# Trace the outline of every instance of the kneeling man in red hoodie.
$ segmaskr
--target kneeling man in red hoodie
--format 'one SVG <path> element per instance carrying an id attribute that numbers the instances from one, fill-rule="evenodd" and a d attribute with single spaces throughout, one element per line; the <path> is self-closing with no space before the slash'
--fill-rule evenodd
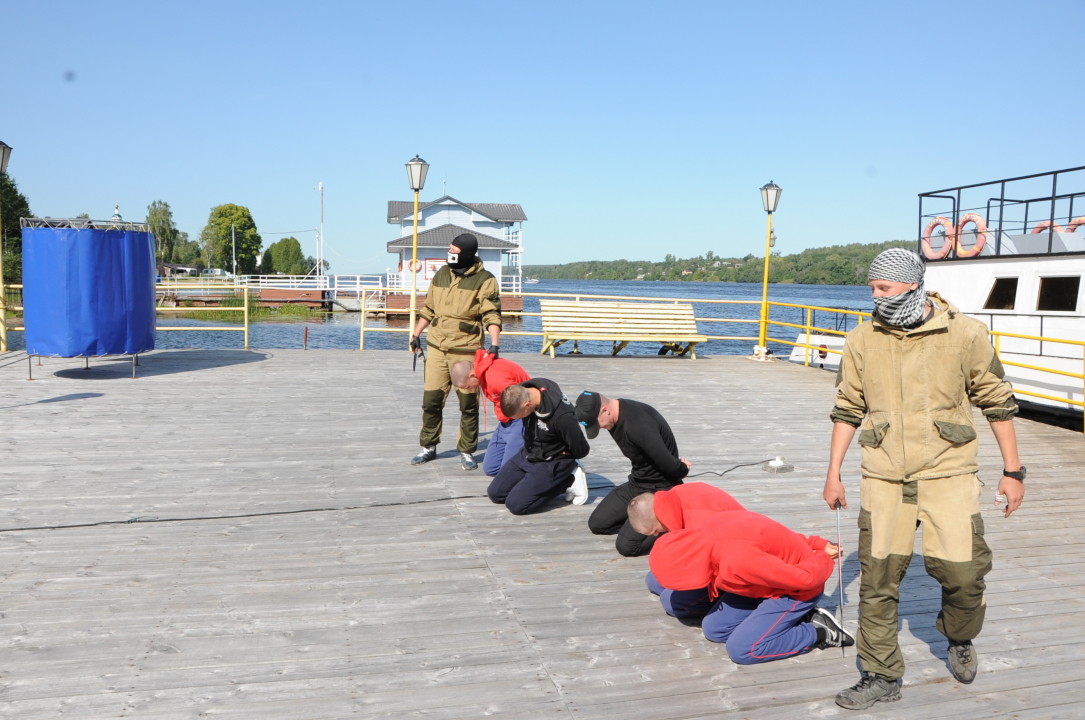
<path id="1" fill-rule="evenodd" d="M 451 383 L 458 389 L 468 391 L 481 390 L 482 394 L 493 403 L 495 414 L 499 422 L 487 446 L 483 462 L 484 475 L 494 477 L 505 463 L 517 454 L 523 447 L 523 422 L 519 419 L 511 419 L 502 412 L 500 405 L 501 395 L 505 388 L 530 380 L 529 374 L 516 363 L 499 358 L 483 349 L 478 349 L 474 361 L 466 360 L 455 363 L 450 369 Z"/>
<path id="2" fill-rule="evenodd" d="M 732 662 L 744 665 L 761 663 L 806 653 L 811 650 L 854 645 L 855 639 L 838 624 L 832 614 L 816 606 L 840 548 L 817 536 L 806 537 L 760 514 L 737 510 L 720 513 L 702 527 L 667 533 L 656 542 L 649 558 L 650 570 L 663 587 L 678 590 L 706 589 L 714 602 L 701 622 L 705 637 L 714 642 L 725 642 Z"/>
<path id="3" fill-rule="evenodd" d="M 678 485 L 666 490 L 639 494 L 628 504 L 628 522 L 634 531 L 642 535 L 656 537 L 664 533 L 697 528 L 714 519 L 721 512 L 746 509 L 725 491 L 703 482 L 692 482 Z M 710 596 L 708 587 L 703 587 L 693 590 L 676 591 L 662 586 L 651 572 L 647 573 L 645 583 L 650 591 L 658 596 L 663 607 L 668 614 L 675 617 L 700 617 L 706 614 L 715 602 L 715 595 Z"/>

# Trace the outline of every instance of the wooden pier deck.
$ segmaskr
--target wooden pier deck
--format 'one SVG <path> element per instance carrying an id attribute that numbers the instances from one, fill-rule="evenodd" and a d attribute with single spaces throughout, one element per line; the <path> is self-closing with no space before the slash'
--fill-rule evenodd
<path id="1" fill-rule="evenodd" d="M 666 616 L 642 584 L 648 560 L 619 558 L 610 537 L 592 536 L 585 523 L 603 489 L 584 507 L 555 503 L 548 512 L 517 518 L 485 499 L 486 477 L 461 471 L 450 441 L 437 462 L 415 469 L 422 382 L 404 351 L 160 351 L 141 358 L 140 380 L 131 381 L 128 361 L 83 362 L 45 359 L 27 383 L 25 354 L 0 355 L 0 529 L 84 524 L 140 518 L 179 521 L 0 532 L 0 716 L 16 718 L 470 718 L 485 717 L 656 720 L 710 717 L 1075 718 L 1085 716 L 1085 436 L 1027 420 L 1017 423 L 1022 455 L 1030 470 L 1025 506 L 1009 520 L 991 506 L 1001 463 L 991 434 L 981 426 L 985 520 L 996 567 L 989 577 L 987 625 L 977 642 L 982 672 L 970 687 L 953 681 L 945 664 L 945 643 L 934 627 L 940 592 L 916 558 L 901 591 L 901 637 L 908 666 L 903 701 L 850 715 L 833 704 L 834 693 L 857 680 L 854 652 L 825 651 L 767 665 L 740 668 L 699 632 Z M 819 499 L 828 452 L 833 375 L 784 363 L 761 365 L 742 358 L 550 358 L 515 356 L 531 373 L 558 381 L 570 397 L 584 388 L 652 403 L 667 417 L 696 473 L 783 455 L 798 466 L 795 473 L 772 476 L 753 466 L 707 480 L 727 489 L 743 503 L 804 533 L 835 534 L 835 518 Z M 845 520 L 847 622 L 857 622 L 857 447 L 845 466 L 852 507 Z M 628 466 L 604 432 L 586 462 L 594 485 L 623 482 Z M 836 607 L 835 575 L 823 604 Z M 455 437 L 456 412 L 451 410 L 445 426 Z"/>

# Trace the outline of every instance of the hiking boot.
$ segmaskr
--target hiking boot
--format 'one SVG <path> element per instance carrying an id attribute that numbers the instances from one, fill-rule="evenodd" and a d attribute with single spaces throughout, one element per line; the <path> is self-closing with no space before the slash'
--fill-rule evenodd
<path id="1" fill-rule="evenodd" d="M 413 465 L 420 465 L 436 459 L 437 455 L 437 449 L 435 445 L 431 447 L 424 447 L 417 455 L 412 458 L 411 463 Z"/>
<path id="2" fill-rule="evenodd" d="M 861 680 L 855 685 L 839 693 L 835 699 L 836 704 L 843 708 L 853 710 L 862 710 L 870 707 L 878 702 L 894 702 L 901 699 L 900 688 L 896 681 L 886 679 L 880 676 L 872 674 L 864 674 Z"/>
<path id="3" fill-rule="evenodd" d="M 476 461 L 475 461 L 470 453 L 461 453 L 461 467 L 466 471 L 475 470 L 478 466 Z"/>
<path id="4" fill-rule="evenodd" d="M 841 647 L 852 647 L 855 643 L 855 639 L 837 620 L 835 616 L 822 608 L 815 608 L 810 617 L 809 621 L 817 628 L 823 629 L 825 637 L 814 646 L 818 649 Z"/>
<path id="5" fill-rule="evenodd" d="M 948 648 L 948 659 L 951 672 L 958 681 L 965 684 L 972 683 L 978 671 L 978 657 L 970 640 L 961 642 L 957 642 L 950 640 Z"/>
<path id="6" fill-rule="evenodd" d="M 577 466 L 574 472 L 574 480 L 571 486 L 567 490 L 565 496 L 566 501 L 576 505 L 582 505 L 587 501 L 589 494 L 586 473 L 582 467 L 577 462 Z"/>

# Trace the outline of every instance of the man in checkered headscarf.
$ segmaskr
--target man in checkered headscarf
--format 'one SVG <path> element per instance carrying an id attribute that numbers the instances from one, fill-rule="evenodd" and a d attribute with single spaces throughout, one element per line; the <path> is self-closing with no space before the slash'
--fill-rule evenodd
<path id="1" fill-rule="evenodd" d="M 924 287 L 925 263 L 916 253 L 900 247 L 885 250 L 872 261 L 868 273 L 868 282 L 882 281 L 910 284 L 909 289 L 874 286 L 873 300 L 877 317 L 888 325 L 910 329 L 917 326 L 924 320 L 930 306 Z M 898 291 L 891 295 L 884 294 L 894 290 Z"/>
<path id="2" fill-rule="evenodd" d="M 981 409 L 992 430 L 1005 463 L 995 504 L 1006 501 L 1005 517 L 1019 508 L 1023 499 L 1025 472 L 1018 455 L 1013 419 L 1018 410 L 1013 391 L 983 323 L 963 313 L 938 293 L 924 289 L 924 262 L 913 251 L 893 247 L 875 257 L 868 274 L 873 296 L 874 319 L 849 331 L 838 370 L 829 466 L 823 496 L 829 509 L 848 506 L 840 468 L 857 431 L 862 453 L 858 555 L 862 571 L 859 593 L 859 629 L 856 646 L 864 675 L 857 684 L 838 693 L 835 703 L 847 709 L 864 710 L 879 702 L 900 700 L 905 663 L 898 639 L 898 605 L 901 584 L 912 557 L 917 526 L 921 524 L 925 570 L 942 585 L 942 607 L 934 626 L 948 640 L 947 657 L 952 675 L 962 684 L 972 683 L 979 669 L 978 653 L 973 645 L 985 622 L 985 577 L 992 567 L 992 553 L 985 541 L 979 498 L 985 492 L 977 477 L 979 444 L 972 407 Z"/>

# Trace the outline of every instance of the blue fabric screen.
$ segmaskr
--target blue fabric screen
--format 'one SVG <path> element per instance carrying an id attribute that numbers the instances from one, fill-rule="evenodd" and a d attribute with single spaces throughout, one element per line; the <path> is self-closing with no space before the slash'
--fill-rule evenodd
<path id="1" fill-rule="evenodd" d="M 134 354 L 152 350 L 155 345 L 155 241 L 152 233 L 114 230 L 43 228 L 23 228 L 23 295 L 26 347 L 28 355 L 71 357 Z"/>

